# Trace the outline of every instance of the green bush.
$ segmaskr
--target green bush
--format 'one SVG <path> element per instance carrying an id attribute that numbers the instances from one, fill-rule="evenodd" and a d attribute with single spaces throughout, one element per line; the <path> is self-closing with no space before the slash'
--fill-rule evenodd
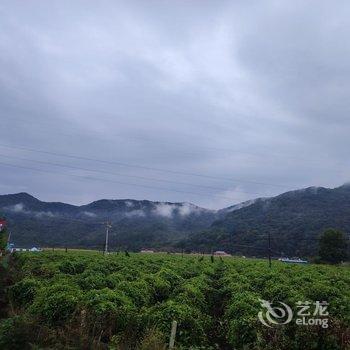
<path id="1" fill-rule="evenodd" d="M 135 308 L 131 300 L 122 292 L 108 289 L 108 287 L 100 290 L 92 290 L 86 293 L 84 297 L 83 306 L 84 310 L 87 312 L 89 327 L 96 334 L 104 334 L 107 342 L 113 335 L 119 332 L 126 332 L 128 329 L 136 333 L 138 328 L 138 316 Z"/>
<path id="2" fill-rule="evenodd" d="M 84 262 L 80 261 L 71 261 L 67 260 L 65 261 L 64 261 L 60 264 L 59 269 L 62 273 L 74 275 L 75 274 L 79 274 L 83 272 L 84 272 L 85 268 L 86 267 Z"/>
<path id="3" fill-rule="evenodd" d="M 167 299 L 170 295 L 171 291 L 171 283 L 168 281 L 162 278 L 157 275 L 150 275 L 152 276 L 145 277 L 145 281 L 150 285 L 153 295 L 153 297 L 155 302 L 160 302 Z"/>
<path id="4" fill-rule="evenodd" d="M 119 283 L 116 289 L 116 290 L 121 291 L 130 298 L 136 307 L 141 307 L 149 305 L 152 297 L 151 288 L 147 283 L 146 281 L 142 280 L 138 281 L 130 281 L 132 282 L 124 281 Z"/>
<path id="5" fill-rule="evenodd" d="M 0 349 L 5 350 L 25 350 L 31 348 L 30 343 L 33 339 L 33 324 L 32 324 L 22 316 L 16 316 L 9 318 L 5 319 L 0 322 Z"/>
<path id="6" fill-rule="evenodd" d="M 178 324 L 178 329 L 177 342 L 182 345 L 187 346 L 195 344 L 199 346 L 204 345 L 208 343 L 207 336 L 207 332 L 210 321 L 208 317 L 200 312 L 197 308 L 170 300 L 147 309 L 146 318 L 149 324 L 154 326 L 166 335 L 170 334 L 171 325 L 172 321 L 176 320 Z"/>
<path id="7" fill-rule="evenodd" d="M 172 320 L 178 321 L 176 343 L 177 349 L 215 349 L 224 348 L 274 350 L 297 349 L 321 349 L 326 350 L 341 349 L 350 327 L 350 271 L 348 267 L 319 265 L 287 265 L 275 261 L 269 270 L 266 260 L 229 258 L 221 260 L 216 258 L 213 264 L 207 256 L 200 261 L 194 257 L 156 254 L 151 255 L 133 254 L 128 258 L 123 254 L 106 256 L 91 252 L 44 252 L 39 254 L 23 253 L 14 255 L 10 260 L 9 270 L 12 274 L 6 279 L 7 295 L 12 304 L 4 309 L 18 314 L 18 316 L 9 313 L 0 325 L 0 349 L 80 349 L 161 349 L 168 341 Z M 325 300 L 329 302 L 329 329 L 322 329 L 318 326 L 301 328 L 294 323 L 274 328 L 268 328 L 259 322 L 257 315 L 261 308 L 259 298 L 271 301 L 284 301 L 294 309 L 297 301 L 307 301 Z"/>
<path id="8" fill-rule="evenodd" d="M 53 285 L 53 286 L 41 288 L 39 295 L 35 299 L 33 304 L 30 309 L 30 312 L 38 316 L 44 322 L 46 322 L 54 326 L 61 325 L 71 320 L 76 310 L 81 299 L 81 292 L 75 288 L 68 285 Z"/>
<path id="9" fill-rule="evenodd" d="M 258 322 L 257 315 L 260 309 L 259 296 L 253 293 L 248 292 L 236 293 L 230 301 L 225 313 L 225 320 L 227 320 L 228 326 L 228 342 L 234 347 L 241 348 L 245 345 L 250 346 L 256 343 L 260 326 Z"/>
<path id="10" fill-rule="evenodd" d="M 77 280 L 78 285 L 84 290 L 86 291 L 94 289 L 102 289 L 108 287 L 109 283 L 108 278 L 107 280 L 106 276 L 101 273 L 95 273 L 90 271 L 86 271 L 78 277 Z"/>
<path id="11" fill-rule="evenodd" d="M 14 306 L 20 307 L 27 306 L 32 303 L 34 299 L 41 284 L 39 281 L 33 278 L 25 278 L 12 286 L 8 290 L 9 297 Z"/>

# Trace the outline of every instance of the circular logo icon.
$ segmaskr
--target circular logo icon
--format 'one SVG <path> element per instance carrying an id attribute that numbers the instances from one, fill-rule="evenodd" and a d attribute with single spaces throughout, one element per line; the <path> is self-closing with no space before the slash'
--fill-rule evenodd
<path id="1" fill-rule="evenodd" d="M 261 305 L 265 310 L 258 313 L 258 317 L 261 323 L 270 328 L 276 325 L 281 325 L 288 324 L 292 320 L 293 316 L 293 312 L 291 308 L 286 304 L 282 302 L 278 302 L 279 306 L 273 306 L 271 302 L 264 300 L 260 299 Z"/>

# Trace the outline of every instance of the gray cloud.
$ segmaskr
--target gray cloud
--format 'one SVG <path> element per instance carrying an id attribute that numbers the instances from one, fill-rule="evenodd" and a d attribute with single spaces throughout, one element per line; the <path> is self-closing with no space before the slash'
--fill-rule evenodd
<path id="1" fill-rule="evenodd" d="M 58 215 L 56 214 L 55 214 L 50 211 L 31 211 L 27 209 L 23 203 L 18 203 L 16 204 L 11 206 L 5 207 L 2 208 L 2 210 L 11 212 L 24 214 L 26 215 L 30 215 L 34 216 L 38 218 L 47 217 L 54 217 Z"/>
<path id="2" fill-rule="evenodd" d="M 268 1 L 263 3 L 255 1 L 190 1 L 186 2 L 138 1 L 36 1 L 32 2 L 4 1 L 0 5 L 0 98 L 2 134 L 0 143 L 1 193 L 27 191 L 45 200 L 59 200 L 79 204 L 100 198 L 129 198 L 191 202 L 209 208 L 218 208 L 257 197 L 264 197 L 302 186 L 336 186 L 349 180 L 348 158 L 350 122 L 348 115 L 350 52 L 348 46 L 350 5 L 346 2 L 321 1 L 316 4 L 303 1 Z M 2 144 L 140 165 L 144 168 L 135 168 L 62 157 L 3 147 Z M 19 160 L 14 157 L 121 173 L 125 176 L 100 174 Z M 183 183 L 173 184 L 131 178 L 135 175 Z M 191 184 L 222 188 L 218 191 L 184 184 Z M 175 172 L 202 174 L 209 177 L 181 175 Z M 168 169 L 173 172 L 161 172 L 145 168 Z M 16 169 L 3 163 L 21 166 Z M 139 186 L 121 184 L 117 181 Z"/>

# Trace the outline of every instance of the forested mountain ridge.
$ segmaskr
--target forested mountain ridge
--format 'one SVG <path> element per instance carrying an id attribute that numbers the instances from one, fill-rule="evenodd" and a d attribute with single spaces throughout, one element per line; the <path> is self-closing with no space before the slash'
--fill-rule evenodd
<path id="1" fill-rule="evenodd" d="M 137 250 L 145 247 L 163 249 L 185 249 L 189 251 L 209 251 L 219 249 L 234 253 L 260 256 L 267 254 L 267 236 L 269 232 L 272 240 L 271 245 L 274 255 L 315 255 L 317 248 L 317 239 L 321 232 L 331 227 L 350 233 L 350 185 L 347 184 L 333 189 L 316 187 L 287 192 L 271 198 L 259 198 L 216 211 L 202 208 L 189 203 L 154 202 L 146 200 L 121 199 L 115 200 L 99 200 L 86 205 L 78 206 L 57 202 L 43 202 L 26 193 L 22 193 L 0 196 L 0 212 L 8 219 L 12 240 L 18 246 L 65 246 L 103 248 L 105 229 L 104 222 L 110 220 L 113 226 L 110 237 L 110 248 Z"/>
<path id="2" fill-rule="evenodd" d="M 225 249 L 233 252 L 254 255 L 267 255 L 267 234 L 271 234 L 271 246 L 275 255 L 287 254 L 300 255 L 313 255 L 317 253 L 318 236 L 327 228 L 334 228 L 350 233 L 350 185 L 346 184 L 337 188 L 331 189 L 319 187 L 310 187 L 305 189 L 287 192 L 275 197 L 257 199 L 252 204 L 228 213 L 223 219 L 215 221 L 208 230 L 199 234 L 195 233 L 185 241 L 181 243 L 189 250 L 194 248 L 201 249 L 207 248 L 216 249 Z"/>
<path id="3" fill-rule="evenodd" d="M 30 246 L 34 245 L 49 246 L 103 247 L 104 239 L 104 221 L 111 221 L 113 225 L 111 232 L 111 245 L 133 249 L 139 249 L 146 246 L 164 247 L 169 246 L 175 241 L 185 237 L 191 232 L 203 230 L 211 225 L 218 218 L 217 211 L 205 209 L 189 203 L 154 202 L 146 200 L 135 200 L 129 199 L 109 200 L 105 199 L 96 201 L 86 205 L 78 206 L 57 202 L 43 202 L 26 193 L 19 193 L 0 196 L 0 211 L 8 220 L 13 242 L 20 246 Z"/>

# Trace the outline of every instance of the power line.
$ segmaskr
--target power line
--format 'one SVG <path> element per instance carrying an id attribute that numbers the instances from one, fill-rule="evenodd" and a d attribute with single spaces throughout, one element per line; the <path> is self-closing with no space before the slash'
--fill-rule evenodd
<path id="1" fill-rule="evenodd" d="M 7 158 L 33 162 L 41 164 L 51 165 L 59 167 L 74 169 L 111 175 L 118 176 L 130 177 L 145 180 L 177 184 L 189 186 L 193 186 L 203 188 L 223 191 L 227 191 L 227 188 L 218 187 L 203 185 L 189 183 L 162 179 L 135 175 L 124 174 L 106 171 L 97 169 L 85 168 L 64 164 L 54 163 L 52 162 L 36 160 L 25 158 L 0 154 L 0 157 L 4 157 Z M 235 191 L 248 194 L 252 194 L 260 196 L 262 195 L 260 193 L 243 191 L 241 190 L 237 190 Z"/>
<path id="2" fill-rule="evenodd" d="M 320 162 L 323 162 L 329 160 L 329 158 L 318 159 L 312 158 L 313 159 L 308 159 L 288 154 L 281 154 L 268 152 L 262 153 L 258 152 L 254 152 L 243 150 L 238 150 L 239 153 L 244 154 L 260 157 L 265 157 L 267 153 L 269 156 L 286 159 L 292 159 L 304 162 L 307 162 L 309 166 L 311 162 L 319 165 L 324 165 Z M 15 118 L 11 117 L 7 122 L 15 120 L 15 121 L 23 123 L 34 124 L 38 125 L 43 124 L 50 125 L 54 127 L 55 126 L 51 124 L 57 122 L 54 120 L 43 120 L 39 123 L 20 118 Z M 237 149 L 215 147 L 209 146 L 202 147 L 203 148 L 208 150 L 212 150 L 222 152 L 237 152 Z M 131 137 L 135 140 L 150 141 L 148 137 L 142 137 L 139 135 Z M 189 154 L 198 154 L 201 152 L 195 151 L 190 151 L 189 153 L 187 148 L 185 152 L 181 151 L 182 154 L 186 153 Z M 75 137 L 78 132 L 74 134 L 73 133 L 69 134 L 61 132 L 58 133 L 62 135 L 71 137 L 71 135 Z M 125 136 L 124 134 L 120 133 L 114 133 L 113 136 Z M 337 161 L 337 163 L 341 165 L 346 165 L 345 163 Z M 289 186 L 280 185 L 288 188 Z M 57 129 L 55 129 L 55 133 L 57 133 Z M 171 143 L 174 144 L 174 142 Z"/>
<path id="3" fill-rule="evenodd" d="M 188 194 L 192 194 L 200 196 L 209 197 L 217 197 L 224 198 L 230 200 L 236 200 L 235 198 L 218 195 L 198 193 L 199 192 L 185 191 L 153 186 L 137 184 L 119 181 L 107 179 L 102 179 L 94 177 L 88 176 L 74 175 L 76 174 L 58 173 L 60 172 L 46 170 L 23 166 L 0 162 L 0 165 L 17 168 L 36 171 L 40 172 L 49 173 L 57 175 L 57 174 L 65 176 L 73 177 L 81 179 L 97 181 L 103 182 L 107 182 L 116 183 L 124 185 L 131 186 L 146 188 L 155 189 L 164 191 L 181 193 Z"/>
<path id="4" fill-rule="evenodd" d="M 282 188 L 290 188 L 290 186 L 274 184 L 263 182 L 259 182 L 237 179 L 233 179 L 222 177 L 201 174 L 195 173 L 185 172 L 173 170 L 158 168 L 126 163 L 117 161 L 113 161 L 103 160 L 95 158 L 90 158 L 88 157 L 69 154 L 40 150 L 36 149 L 17 146 L 13 146 L 5 144 L 0 144 L 0 147 L 2 147 L 33 152 L 50 155 L 69 158 L 95 162 L 106 164 L 110 164 L 120 166 L 132 168 L 137 168 L 141 169 L 161 172 L 166 173 L 170 173 L 178 175 L 192 176 L 196 177 L 207 178 L 225 181 L 236 182 L 249 183 L 257 185 L 261 185 L 272 186 Z"/>

